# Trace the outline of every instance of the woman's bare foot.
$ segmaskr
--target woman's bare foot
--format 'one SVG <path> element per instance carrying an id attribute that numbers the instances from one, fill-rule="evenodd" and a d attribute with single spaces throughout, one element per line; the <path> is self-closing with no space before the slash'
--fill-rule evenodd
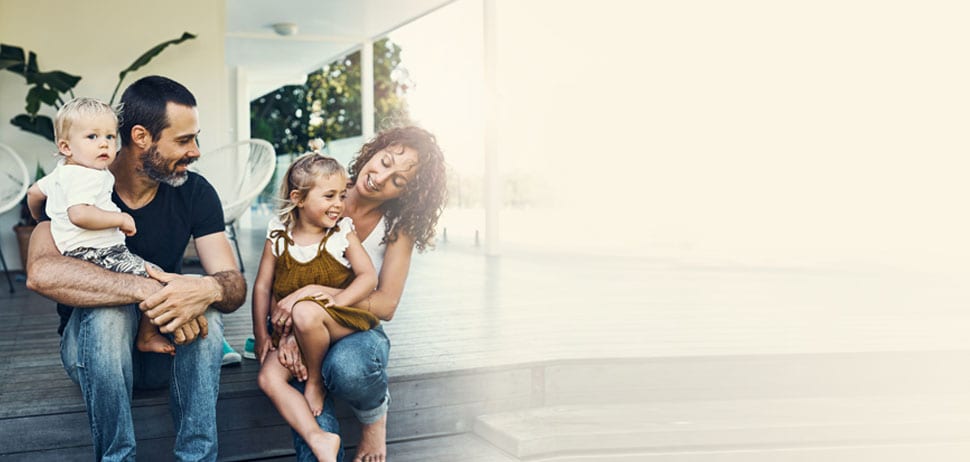
<path id="1" fill-rule="evenodd" d="M 336 434 L 322 431 L 318 429 L 318 431 L 307 437 L 306 442 L 310 447 L 315 457 L 321 462 L 336 462 L 336 457 L 340 448 L 340 437 Z"/>
<path id="2" fill-rule="evenodd" d="M 386 413 L 377 421 L 369 424 L 362 424 L 362 430 L 361 439 L 357 447 L 357 452 L 353 462 L 384 462 L 386 459 L 386 422 L 387 416 Z"/>
<path id="3" fill-rule="evenodd" d="M 305 385 L 304 396 L 309 406 L 311 412 L 314 417 L 319 416 L 323 410 L 325 395 L 325 390 L 321 381 L 317 380 L 313 381 L 308 380 Z"/>
<path id="4" fill-rule="evenodd" d="M 160 353 L 174 355 L 175 353 L 175 346 L 166 338 L 153 329 L 151 332 L 143 333 L 139 333 L 136 342 L 136 347 L 139 351 Z"/>

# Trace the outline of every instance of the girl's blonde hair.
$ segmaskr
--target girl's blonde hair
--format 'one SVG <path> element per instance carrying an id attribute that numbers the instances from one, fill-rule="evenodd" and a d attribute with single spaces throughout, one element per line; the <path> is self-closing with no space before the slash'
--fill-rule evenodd
<path id="1" fill-rule="evenodd" d="M 285 227 L 289 227 L 298 219 L 299 210 L 296 204 L 306 198 L 307 194 L 313 187 L 318 179 L 322 177 L 328 178 L 333 175 L 338 174 L 344 177 L 346 183 L 347 170 L 334 158 L 313 151 L 304 154 L 297 158 L 288 168 L 281 182 L 278 199 L 280 204 L 277 214 L 279 219 Z M 290 197 L 291 191 L 298 191 L 298 197 L 295 201 Z"/>

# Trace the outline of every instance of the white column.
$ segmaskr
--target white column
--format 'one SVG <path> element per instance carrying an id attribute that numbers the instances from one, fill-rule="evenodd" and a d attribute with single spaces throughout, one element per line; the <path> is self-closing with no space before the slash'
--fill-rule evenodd
<path id="1" fill-rule="evenodd" d="M 251 138 L 251 132 L 249 88 L 248 74 L 243 66 L 236 66 L 234 74 L 234 93 L 233 91 L 234 104 L 230 106 L 234 108 L 233 126 L 234 138 L 229 142 L 235 142 Z M 248 207 L 244 212 L 237 220 L 236 227 L 237 231 L 242 228 L 247 228 L 252 226 L 252 218 Z M 234 175 L 238 175 L 241 169 L 245 168 L 245 160 L 241 158 L 239 163 L 230 166 Z"/>
<path id="2" fill-rule="evenodd" d="M 499 255 L 500 229 L 499 215 L 502 208 L 502 192 L 498 158 L 499 152 L 499 131 L 498 122 L 499 94 L 497 84 L 498 65 L 497 61 L 497 0 L 483 0 L 484 60 L 484 106 L 485 110 L 484 125 L 484 154 L 485 158 L 484 185 L 485 213 L 485 254 L 491 256 Z"/>
<path id="3" fill-rule="evenodd" d="M 235 69 L 235 115 L 234 119 L 235 137 L 232 141 L 239 141 L 251 138 L 250 103 L 248 89 L 248 76 L 245 68 L 238 66 Z"/>
<path id="4" fill-rule="evenodd" d="M 375 131 L 374 122 L 374 66 L 373 41 L 369 40 L 362 43 L 361 54 L 361 100 L 362 108 L 361 112 L 362 122 L 361 120 L 362 133 L 364 140 L 368 140 L 373 136 Z"/>

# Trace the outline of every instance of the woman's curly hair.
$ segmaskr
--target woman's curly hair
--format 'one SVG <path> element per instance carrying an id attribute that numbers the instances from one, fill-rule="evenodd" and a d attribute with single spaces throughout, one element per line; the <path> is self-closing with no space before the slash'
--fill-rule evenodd
<path id="1" fill-rule="evenodd" d="M 353 160 L 348 169 L 351 183 L 356 184 L 361 169 L 380 151 L 391 146 L 407 147 L 416 150 L 418 158 L 417 168 L 414 178 L 408 182 L 403 192 L 399 197 L 385 201 L 381 206 L 386 223 L 386 229 L 382 242 L 386 244 L 396 241 L 400 233 L 404 233 L 414 239 L 415 245 L 420 252 L 434 247 L 435 227 L 441 214 L 446 198 L 446 169 L 443 155 L 434 135 L 414 125 L 383 130 L 362 146 L 359 155 Z"/>

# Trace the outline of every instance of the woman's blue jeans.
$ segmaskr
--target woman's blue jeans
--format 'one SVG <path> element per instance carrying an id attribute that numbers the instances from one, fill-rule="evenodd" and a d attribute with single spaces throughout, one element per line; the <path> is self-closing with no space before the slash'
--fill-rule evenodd
<path id="1" fill-rule="evenodd" d="M 74 309 L 61 339 L 61 359 L 67 374 L 80 386 L 87 410 L 96 459 L 107 461 L 135 461 L 135 439 L 131 408 L 132 388 L 170 388 L 170 408 L 176 431 L 174 458 L 180 461 L 215 461 L 217 456 L 216 403 L 218 396 L 222 350 L 223 328 L 221 313 L 213 309 L 207 310 L 208 335 L 189 344 L 176 346 L 176 356 L 139 352 L 134 347 L 141 312 L 136 304 L 118 307 Z"/>
<path id="2" fill-rule="evenodd" d="M 390 347 L 390 343 L 381 326 L 370 330 L 353 333 L 333 344 L 325 357 L 322 368 L 327 394 L 324 411 L 317 419 L 318 424 L 326 431 L 339 434 L 339 424 L 334 412 L 334 399 L 347 401 L 353 410 L 358 421 L 364 424 L 373 423 L 386 414 L 390 400 L 388 389 L 387 366 Z M 306 443 L 293 431 L 297 460 L 301 462 L 316 460 Z M 295 381 L 293 385 L 302 390 L 303 384 Z M 342 460 L 343 448 L 336 459 Z"/>

